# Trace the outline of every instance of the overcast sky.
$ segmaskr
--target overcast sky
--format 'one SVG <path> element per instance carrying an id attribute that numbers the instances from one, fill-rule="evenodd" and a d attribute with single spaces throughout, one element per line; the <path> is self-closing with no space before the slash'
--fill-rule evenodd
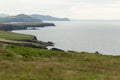
<path id="1" fill-rule="evenodd" d="M 13 14 L 15 14 L 13 15 L 21 13 L 28 14 L 39 14 L 50 15 L 58 17 L 67 17 L 73 19 L 120 19 L 120 0 L 0 0 L 0 13 Z"/>

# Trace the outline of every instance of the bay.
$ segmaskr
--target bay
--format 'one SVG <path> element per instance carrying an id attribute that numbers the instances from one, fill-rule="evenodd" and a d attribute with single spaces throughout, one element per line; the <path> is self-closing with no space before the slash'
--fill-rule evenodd
<path id="1" fill-rule="evenodd" d="M 120 55 L 120 21 L 118 20 L 81 20 L 77 21 L 51 21 L 56 24 L 55 28 L 54 26 L 49 27 L 41 28 L 38 30 L 17 30 L 13 31 L 13 32 L 25 34 L 31 34 L 36 36 L 38 40 L 47 41 L 51 41 L 55 43 L 55 47 L 65 50 L 69 50 L 80 51 L 93 52 L 97 51 L 103 54 L 108 55 Z"/>

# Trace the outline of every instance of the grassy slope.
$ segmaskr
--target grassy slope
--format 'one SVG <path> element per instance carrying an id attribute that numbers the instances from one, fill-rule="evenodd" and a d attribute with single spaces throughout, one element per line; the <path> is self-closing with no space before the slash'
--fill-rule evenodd
<path id="1" fill-rule="evenodd" d="M 13 40 L 33 40 L 34 38 L 35 37 L 31 35 L 27 35 L 14 33 L 2 31 L 0 31 L 0 38 L 8 39 Z"/>
<path id="2" fill-rule="evenodd" d="M 0 44 L 12 44 L 22 46 L 36 47 L 40 47 L 39 48 L 41 47 L 41 43 L 37 43 L 36 41 L 37 41 L 35 37 L 36 36 L 22 34 L 14 33 L 10 32 L 0 31 Z"/>
<path id="3" fill-rule="evenodd" d="M 82 53 L 68 53 L 63 52 L 53 51 L 46 50 L 33 48 L 16 46 L 7 46 L 6 49 L 0 49 L 0 61 L 0 80 L 40 80 L 119 80 L 120 78 L 120 56 L 107 56 L 98 54 Z"/>
<path id="4" fill-rule="evenodd" d="M 73 53 L 67 52 L 51 51 L 42 49 L 26 47 L 11 45 L 0 44 L 0 80 L 119 80 L 120 78 L 120 56 L 107 56 L 99 54 L 91 54 L 86 52 L 82 53 L 72 52 Z M 3 38 L 13 40 L 22 40 L 26 38 L 27 39 L 33 39 L 29 36 L 23 35 L 10 33 L 8 32 L 1 32 L 0 30 L 0 37 Z M 25 36 L 27 37 L 22 37 Z"/>

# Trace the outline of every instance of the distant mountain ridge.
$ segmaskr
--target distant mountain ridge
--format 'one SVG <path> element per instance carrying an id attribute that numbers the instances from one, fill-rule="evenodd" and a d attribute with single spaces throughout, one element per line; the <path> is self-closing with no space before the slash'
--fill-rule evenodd
<path id="1" fill-rule="evenodd" d="M 0 18 L 0 22 L 41 22 L 41 20 L 39 19 L 35 19 L 31 17 L 28 15 L 22 14 L 21 14 L 14 16 L 10 16 L 2 18 Z"/>
<path id="2" fill-rule="evenodd" d="M 31 18 L 39 19 L 45 21 L 70 21 L 70 19 L 68 18 L 59 18 L 47 15 L 34 14 L 33 14 L 29 16 L 33 17 Z"/>
<path id="3" fill-rule="evenodd" d="M 31 14 L 32 15 L 20 14 L 14 16 L 10 16 L 7 14 L 0 14 L 0 23 L 13 22 L 35 22 L 48 21 L 70 21 L 70 19 L 66 18 L 59 18 L 47 15 Z"/>

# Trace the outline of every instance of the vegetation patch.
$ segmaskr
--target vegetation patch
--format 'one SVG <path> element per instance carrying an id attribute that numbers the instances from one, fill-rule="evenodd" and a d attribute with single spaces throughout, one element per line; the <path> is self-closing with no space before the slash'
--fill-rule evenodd
<path id="1" fill-rule="evenodd" d="M 7 45 L 5 48 L 3 47 L 0 48 L 0 80 L 41 80 L 119 80 L 120 78 L 120 56 L 110 56 L 92 53 L 82 52 L 70 52 L 54 51 L 36 48 L 24 47 L 23 46 Z"/>
<path id="2" fill-rule="evenodd" d="M 52 56 L 63 57 L 69 55 L 68 53 L 59 51 L 54 51 L 42 49 L 37 48 L 33 48 L 20 46 L 10 45 L 12 46 L 7 46 L 7 49 L 14 52 L 19 55 L 22 55 L 24 57 L 54 57 Z"/>
<path id="3" fill-rule="evenodd" d="M 3 31 L 0 31 L 0 38 L 8 39 L 13 40 L 35 40 L 35 37 L 31 35 L 28 35 L 15 33 Z"/>

